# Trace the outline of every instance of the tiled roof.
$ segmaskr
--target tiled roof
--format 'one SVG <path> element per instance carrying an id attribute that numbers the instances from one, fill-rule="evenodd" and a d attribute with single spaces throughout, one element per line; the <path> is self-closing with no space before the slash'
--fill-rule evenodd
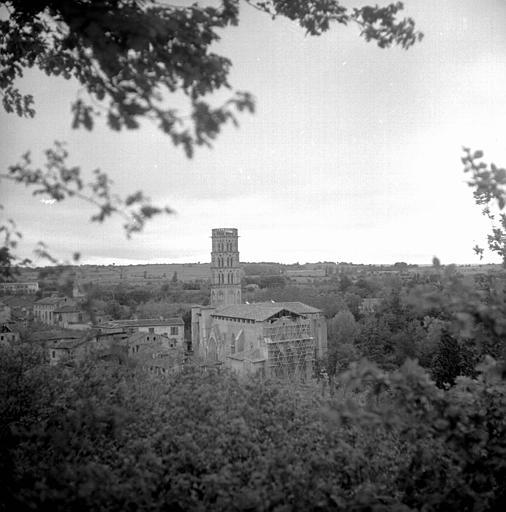
<path id="1" fill-rule="evenodd" d="M 89 341 L 89 339 L 85 337 L 81 337 L 83 338 L 71 339 L 65 339 L 61 341 L 57 341 L 51 344 L 50 347 L 52 349 L 73 349 Z"/>
<path id="2" fill-rule="evenodd" d="M 162 342 L 164 339 L 168 341 L 168 337 L 164 335 L 144 332 L 137 332 L 122 340 L 121 339 L 121 344 L 129 344 L 138 342 L 149 341 L 155 341 L 151 339 L 146 341 L 146 337 L 151 337 L 156 336 L 156 343 L 157 342 Z"/>
<path id="3" fill-rule="evenodd" d="M 222 316 L 232 318 L 237 318 L 253 320 L 261 322 L 268 319 L 282 311 L 286 311 L 300 315 L 315 313 L 319 313 L 320 310 L 304 304 L 300 302 L 261 302 L 263 303 L 242 304 L 232 305 L 218 308 L 212 316 Z"/>
<path id="4" fill-rule="evenodd" d="M 65 297 L 45 297 L 35 302 L 35 305 L 57 305 L 62 302 L 65 301 Z"/>
<path id="5" fill-rule="evenodd" d="M 118 326 L 125 327 L 136 327 L 165 326 L 184 325 L 182 318 L 178 317 L 170 317 L 172 318 L 161 319 L 149 319 L 127 320 L 113 320 L 107 323 L 107 326 L 114 327 Z"/>
<path id="6" fill-rule="evenodd" d="M 80 338 L 84 335 L 82 331 L 69 330 L 57 329 L 59 330 L 53 330 L 41 331 L 32 333 L 30 337 L 32 341 L 41 342 L 54 341 L 60 339 L 75 339 Z"/>
<path id="7" fill-rule="evenodd" d="M 2 302 L 6 305 L 12 308 L 30 308 L 34 305 L 35 300 L 31 298 L 16 296 L 6 296 L 2 298 Z"/>
<path id="8" fill-rule="evenodd" d="M 302 314 L 310 314 L 321 313 L 321 310 L 305 304 L 300 302 L 277 302 L 278 305 L 283 305 L 287 309 L 293 310 L 297 313 Z"/>

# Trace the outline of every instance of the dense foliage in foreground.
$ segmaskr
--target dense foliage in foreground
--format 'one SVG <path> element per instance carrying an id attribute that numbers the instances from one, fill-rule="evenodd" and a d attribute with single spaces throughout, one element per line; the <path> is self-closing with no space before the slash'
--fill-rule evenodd
<path id="1" fill-rule="evenodd" d="M 452 389 L 438 389 L 421 368 L 410 362 L 389 375 L 366 363 L 354 366 L 345 374 L 337 393 L 330 398 L 315 388 L 253 380 L 241 380 L 231 373 L 203 373 L 194 369 L 161 380 L 131 368 L 89 360 L 79 367 L 50 367 L 40 364 L 35 353 L 26 349 L 2 348 L 0 381 L 0 469 L 5 476 L 1 492 L 2 510 L 161 510 L 497 510 L 505 500 L 506 462 L 506 390 L 503 367 L 491 360 L 481 368 L 478 379 L 460 378 Z"/>

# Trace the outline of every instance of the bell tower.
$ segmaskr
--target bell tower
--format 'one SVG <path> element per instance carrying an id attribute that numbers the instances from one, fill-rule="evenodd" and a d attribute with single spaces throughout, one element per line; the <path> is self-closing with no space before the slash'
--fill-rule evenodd
<path id="1" fill-rule="evenodd" d="M 236 228 L 216 228 L 212 230 L 211 274 L 211 306 L 218 307 L 232 305 L 241 303 L 241 270 L 239 262 L 238 241 L 238 232 Z"/>

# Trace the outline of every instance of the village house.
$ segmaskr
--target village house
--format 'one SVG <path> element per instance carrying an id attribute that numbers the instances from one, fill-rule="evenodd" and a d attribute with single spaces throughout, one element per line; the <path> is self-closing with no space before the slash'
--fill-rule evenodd
<path id="1" fill-rule="evenodd" d="M 34 300 L 33 296 L 28 297 L 26 296 L 14 295 L 12 296 L 4 296 L 1 301 L 4 305 L 6 307 L 10 309 L 10 319 L 25 325 L 32 320 L 33 315 L 32 315 Z"/>
<path id="2" fill-rule="evenodd" d="M 0 327 L 0 344 L 8 343 L 9 344 L 14 343 L 19 341 L 20 337 L 19 332 L 9 323 L 2 323 Z"/>
<path id="3" fill-rule="evenodd" d="M 33 313 L 34 319 L 48 325 L 53 325 L 58 324 L 56 311 L 61 309 L 65 306 L 75 306 L 76 305 L 75 301 L 63 296 L 52 296 L 43 298 L 35 302 L 33 306 Z"/>
<path id="4" fill-rule="evenodd" d="M 0 293 L 7 294 L 34 294 L 39 291 L 39 287 L 38 282 L 34 281 L 35 282 L 4 282 L 0 283 Z"/>
<path id="5" fill-rule="evenodd" d="M 78 335 L 65 337 L 54 341 L 48 345 L 49 361 L 50 365 L 55 365 L 62 361 L 72 360 L 73 361 L 84 358 L 90 351 L 92 345 L 90 341 L 84 333 L 79 333 Z"/>
<path id="6" fill-rule="evenodd" d="M 135 358 L 144 358 L 147 354 L 150 358 L 155 354 L 157 354 L 169 349 L 169 347 L 174 348 L 174 344 L 170 342 L 168 337 L 164 335 L 150 333 L 148 332 L 137 332 L 132 334 L 121 341 L 121 345 L 125 347 L 129 356 Z"/>
<path id="7" fill-rule="evenodd" d="M 54 308 L 53 315 L 54 323 L 63 328 L 72 328 L 72 324 L 81 324 L 84 318 L 84 314 L 80 308 L 75 305 L 68 305 L 66 304 L 55 309 Z"/>
<path id="8" fill-rule="evenodd" d="M 169 317 L 171 318 L 153 319 L 123 320 L 113 320 L 108 322 L 104 322 L 95 326 L 102 332 L 112 331 L 121 329 L 126 333 L 132 334 L 137 332 L 161 335 L 166 336 L 176 346 L 184 347 L 184 323 L 181 317 Z"/>
<path id="9" fill-rule="evenodd" d="M 126 337 L 124 332 L 120 331 L 105 333 L 101 333 L 95 330 L 84 331 L 68 330 L 60 331 L 56 331 L 41 337 L 44 341 L 43 343 L 47 350 L 50 364 L 54 365 L 63 360 L 67 360 L 78 361 L 93 352 L 99 357 L 106 357 L 110 355 L 115 345 L 121 344 Z"/>

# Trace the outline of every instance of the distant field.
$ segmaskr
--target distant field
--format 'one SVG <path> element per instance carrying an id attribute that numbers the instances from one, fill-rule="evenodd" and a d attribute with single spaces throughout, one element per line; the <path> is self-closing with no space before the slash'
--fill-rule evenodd
<path id="1" fill-rule="evenodd" d="M 175 273 L 178 281 L 186 282 L 197 281 L 206 281 L 210 279 L 210 263 L 186 263 L 184 264 L 147 264 L 122 266 L 118 265 L 87 265 L 67 267 L 72 275 L 76 274 L 78 280 L 82 283 L 98 283 L 107 284 L 125 282 L 136 284 L 162 283 L 173 280 Z M 242 262 L 241 266 L 245 276 L 278 275 L 282 274 L 287 275 L 299 273 L 310 272 L 313 277 L 318 277 L 323 271 L 328 275 L 337 274 L 343 272 L 348 273 L 365 272 L 366 274 L 400 272 L 394 265 L 374 265 L 318 263 L 299 265 L 288 265 L 272 262 Z M 501 269 L 501 265 L 491 264 L 481 265 L 457 265 L 458 273 L 473 275 L 471 274 L 494 272 Z M 41 279 L 39 271 L 49 271 L 50 267 L 31 269 L 20 269 L 20 274 L 16 280 L 21 281 L 36 281 Z M 433 271 L 433 267 L 429 265 L 420 265 L 402 269 L 401 272 L 414 273 L 423 273 Z"/>

